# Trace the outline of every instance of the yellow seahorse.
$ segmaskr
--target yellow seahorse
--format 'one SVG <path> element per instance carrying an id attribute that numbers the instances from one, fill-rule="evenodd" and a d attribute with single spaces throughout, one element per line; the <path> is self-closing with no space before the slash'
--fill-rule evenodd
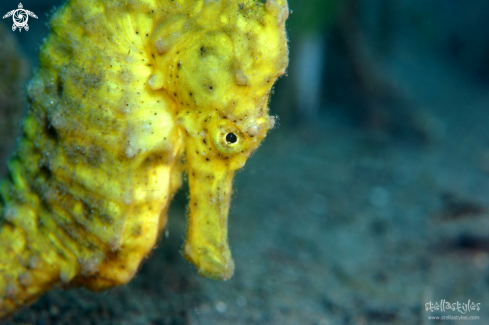
<path id="1" fill-rule="evenodd" d="M 166 213 L 172 197 L 181 184 L 181 173 L 187 171 L 190 192 L 187 238 L 183 251 L 186 258 L 195 264 L 201 275 L 217 279 L 227 279 L 232 276 L 234 267 L 227 241 L 227 218 L 234 172 L 241 167 L 274 125 L 274 118 L 269 116 L 267 107 L 272 85 L 284 72 L 288 63 L 288 50 L 284 23 L 288 16 L 287 0 L 70 0 L 50 19 L 50 33 L 40 51 L 40 66 L 28 87 L 29 111 L 23 122 L 23 135 L 14 156 L 8 163 L 9 177 L 0 183 L 0 318 L 33 300 L 56 284 L 83 285 L 95 291 L 126 283 L 133 277 L 141 261 L 153 247 L 167 220 Z"/>

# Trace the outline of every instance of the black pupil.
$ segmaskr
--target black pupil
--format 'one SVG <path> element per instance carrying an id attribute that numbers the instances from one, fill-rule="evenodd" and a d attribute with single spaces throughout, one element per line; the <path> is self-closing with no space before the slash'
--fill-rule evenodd
<path id="1" fill-rule="evenodd" d="M 232 144 L 237 142 L 237 136 L 233 133 L 228 133 L 226 136 L 226 140 L 227 142 Z"/>

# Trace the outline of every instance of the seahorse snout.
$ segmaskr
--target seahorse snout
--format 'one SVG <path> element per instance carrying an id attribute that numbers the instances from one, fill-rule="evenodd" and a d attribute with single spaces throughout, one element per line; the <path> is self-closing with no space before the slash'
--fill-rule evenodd
<path id="1" fill-rule="evenodd" d="M 232 191 L 232 182 L 234 171 L 227 169 L 220 169 L 212 168 L 213 162 L 209 159 L 199 163 L 187 156 L 187 168 L 190 191 L 187 238 L 184 249 L 184 256 L 196 266 L 200 274 L 213 279 L 226 280 L 232 277 L 234 270 L 234 265 L 228 243 L 228 213 Z"/>

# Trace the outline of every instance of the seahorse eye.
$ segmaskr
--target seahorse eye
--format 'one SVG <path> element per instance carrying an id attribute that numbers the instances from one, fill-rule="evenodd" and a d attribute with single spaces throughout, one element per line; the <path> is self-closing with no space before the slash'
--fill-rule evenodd
<path id="1" fill-rule="evenodd" d="M 230 123 L 224 122 L 214 127 L 212 133 L 212 139 L 216 147 L 221 153 L 228 154 L 234 154 L 240 152 L 245 144 L 245 136 L 239 129 L 236 125 Z"/>
<path id="2" fill-rule="evenodd" d="M 238 138 L 237 137 L 234 133 L 228 133 L 226 136 L 226 140 L 229 144 L 233 144 L 237 142 Z"/>

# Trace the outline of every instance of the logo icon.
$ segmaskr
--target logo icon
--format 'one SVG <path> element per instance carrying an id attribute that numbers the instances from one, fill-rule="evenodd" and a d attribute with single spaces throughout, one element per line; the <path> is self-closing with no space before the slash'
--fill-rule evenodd
<path id="1" fill-rule="evenodd" d="M 22 29 L 23 27 L 27 32 L 29 29 L 29 27 L 27 23 L 28 21 L 28 16 L 30 16 L 37 19 L 38 18 L 33 12 L 23 9 L 23 5 L 19 2 L 18 9 L 10 11 L 5 16 L 4 14 L 3 19 L 13 16 L 13 21 L 12 30 L 14 31 L 18 28 L 20 33 Z"/>

